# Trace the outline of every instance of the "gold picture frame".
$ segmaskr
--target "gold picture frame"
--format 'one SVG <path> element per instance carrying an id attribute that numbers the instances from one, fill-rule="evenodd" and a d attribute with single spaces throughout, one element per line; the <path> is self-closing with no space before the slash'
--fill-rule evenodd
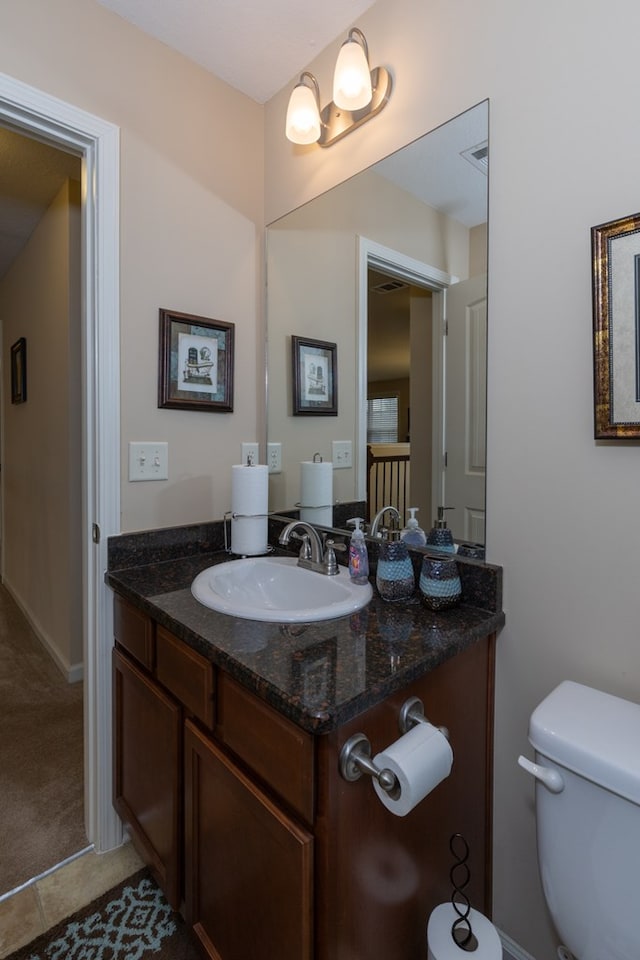
<path id="1" fill-rule="evenodd" d="M 640 440 L 640 213 L 591 227 L 594 358 L 594 436 L 600 440 Z"/>

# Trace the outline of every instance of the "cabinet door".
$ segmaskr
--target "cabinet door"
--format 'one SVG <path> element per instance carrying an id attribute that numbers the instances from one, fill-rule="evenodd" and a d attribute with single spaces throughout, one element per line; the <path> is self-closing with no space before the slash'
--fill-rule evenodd
<path id="1" fill-rule="evenodd" d="M 186 875 L 185 884 L 187 918 L 209 957 L 219 960 L 243 960 L 255 956 L 280 960 L 310 960 L 312 953 L 313 837 L 281 811 L 219 748 L 188 721 L 185 730 Z"/>
<path id="2" fill-rule="evenodd" d="M 174 910 L 180 906 L 180 867 L 182 855 L 181 828 L 181 773 L 182 763 L 181 734 L 182 716 L 180 707 L 149 677 L 118 651 L 113 651 L 114 700 L 114 806 L 119 815 L 130 828 L 133 840 Z"/>

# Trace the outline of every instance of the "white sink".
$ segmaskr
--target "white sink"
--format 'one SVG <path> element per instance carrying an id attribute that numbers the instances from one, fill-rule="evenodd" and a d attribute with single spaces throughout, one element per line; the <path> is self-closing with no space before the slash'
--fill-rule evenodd
<path id="1" fill-rule="evenodd" d="M 225 562 L 205 569 L 194 580 L 191 586 L 192 593 L 199 602 L 212 609 L 238 618 L 274 622 L 309 622 L 336 618 L 358 611 L 368 603 L 372 596 L 371 584 L 362 585 L 352 584 L 346 568 L 341 567 L 337 575 L 329 576 L 299 567 L 296 558 L 280 557 L 254 557 Z"/>

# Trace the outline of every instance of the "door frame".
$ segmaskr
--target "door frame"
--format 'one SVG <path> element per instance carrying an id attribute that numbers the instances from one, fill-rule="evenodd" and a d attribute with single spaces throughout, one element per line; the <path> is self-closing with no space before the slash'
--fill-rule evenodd
<path id="1" fill-rule="evenodd" d="M 114 848 L 122 842 L 122 825 L 112 806 L 112 777 L 111 654 L 113 631 L 112 597 L 105 583 L 108 536 L 119 534 L 120 520 L 119 261 L 119 127 L 0 73 L 0 124 L 82 158 L 82 444 L 82 518 L 85 822 L 88 839 L 99 853 Z"/>
<path id="2" fill-rule="evenodd" d="M 442 502 L 439 491 L 443 483 L 444 451 L 445 351 L 446 305 L 446 289 L 458 281 L 457 277 L 363 236 L 357 236 L 357 380 L 356 397 L 366 396 L 367 386 L 368 271 L 371 267 L 411 284 L 433 291 L 433 355 L 434 359 L 433 380 L 433 397 L 440 400 L 440 405 L 434 403 L 432 415 L 433 441 L 433 471 L 432 498 L 435 504 Z M 356 499 L 363 500 L 367 499 L 366 454 L 367 422 L 366 404 L 359 402 L 356 417 Z"/>

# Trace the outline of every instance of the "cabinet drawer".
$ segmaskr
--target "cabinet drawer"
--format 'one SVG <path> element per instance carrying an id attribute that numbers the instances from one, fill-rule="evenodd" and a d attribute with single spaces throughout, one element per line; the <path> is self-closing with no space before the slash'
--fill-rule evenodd
<path id="1" fill-rule="evenodd" d="M 156 633 L 156 678 L 165 687 L 182 703 L 190 713 L 212 730 L 214 725 L 214 680 L 212 664 L 202 656 L 162 627 L 158 626 Z"/>
<path id="2" fill-rule="evenodd" d="M 121 597 L 116 596 L 114 600 L 114 632 L 115 640 L 136 660 L 148 670 L 153 670 L 154 652 L 154 625 L 151 619 Z"/>
<path id="3" fill-rule="evenodd" d="M 290 805 L 307 823 L 312 823 L 314 814 L 314 737 L 286 719 L 225 674 L 221 672 L 219 682 L 219 720 L 223 742 Z"/>

